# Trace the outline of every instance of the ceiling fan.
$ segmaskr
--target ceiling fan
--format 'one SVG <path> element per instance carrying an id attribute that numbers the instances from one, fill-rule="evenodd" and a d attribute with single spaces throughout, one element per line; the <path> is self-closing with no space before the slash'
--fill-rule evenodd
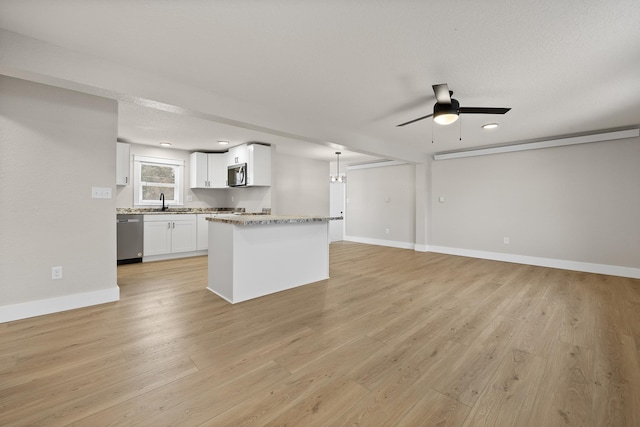
<path id="1" fill-rule="evenodd" d="M 505 114 L 512 108 L 477 107 L 460 107 L 459 102 L 451 97 L 454 91 L 450 91 L 447 84 L 432 85 L 436 98 L 436 102 L 433 109 L 433 113 L 398 125 L 396 127 L 401 127 L 433 116 L 435 122 L 442 125 L 447 125 L 455 122 L 458 118 L 459 114 Z"/>

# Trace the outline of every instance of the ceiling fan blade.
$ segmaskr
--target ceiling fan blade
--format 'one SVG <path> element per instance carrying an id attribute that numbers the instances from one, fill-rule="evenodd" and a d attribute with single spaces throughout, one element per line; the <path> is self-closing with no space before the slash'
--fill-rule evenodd
<path id="1" fill-rule="evenodd" d="M 416 122 L 430 117 L 434 115 L 433 114 L 429 114 L 429 115 L 424 116 L 398 125 L 395 127 L 400 127 Z"/>
<path id="2" fill-rule="evenodd" d="M 436 98 L 437 102 L 441 104 L 451 104 L 451 94 L 449 90 L 448 86 L 445 82 L 445 84 L 432 85 Z"/>
<path id="3" fill-rule="evenodd" d="M 459 113 L 463 114 L 504 114 L 508 112 L 511 108 L 505 108 L 483 107 L 459 107 Z"/>

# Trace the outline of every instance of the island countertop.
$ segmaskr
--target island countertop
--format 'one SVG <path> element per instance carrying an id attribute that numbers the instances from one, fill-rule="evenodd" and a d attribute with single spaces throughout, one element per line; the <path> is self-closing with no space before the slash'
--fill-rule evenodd
<path id="1" fill-rule="evenodd" d="M 344 217 L 315 216 L 293 215 L 269 215 L 225 214 L 207 218 L 205 219 L 213 222 L 226 223 L 236 225 L 255 225 L 278 224 L 300 223 L 319 222 L 326 222 L 332 220 L 342 220 Z"/>

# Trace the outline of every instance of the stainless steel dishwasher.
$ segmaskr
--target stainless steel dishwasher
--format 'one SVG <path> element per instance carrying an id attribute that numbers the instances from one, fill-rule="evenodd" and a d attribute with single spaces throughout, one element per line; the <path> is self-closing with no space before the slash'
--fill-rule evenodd
<path id="1" fill-rule="evenodd" d="M 127 214 L 117 214 L 117 265 L 124 264 L 142 262 L 143 250 L 144 230 L 143 215 Z"/>

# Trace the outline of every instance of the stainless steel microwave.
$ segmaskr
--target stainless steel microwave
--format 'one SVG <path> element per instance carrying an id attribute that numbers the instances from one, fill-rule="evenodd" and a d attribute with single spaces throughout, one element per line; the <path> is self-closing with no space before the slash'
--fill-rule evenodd
<path id="1" fill-rule="evenodd" d="M 230 187 L 247 186 L 247 164 L 245 163 L 238 164 L 229 166 L 228 165 L 227 184 Z"/>

